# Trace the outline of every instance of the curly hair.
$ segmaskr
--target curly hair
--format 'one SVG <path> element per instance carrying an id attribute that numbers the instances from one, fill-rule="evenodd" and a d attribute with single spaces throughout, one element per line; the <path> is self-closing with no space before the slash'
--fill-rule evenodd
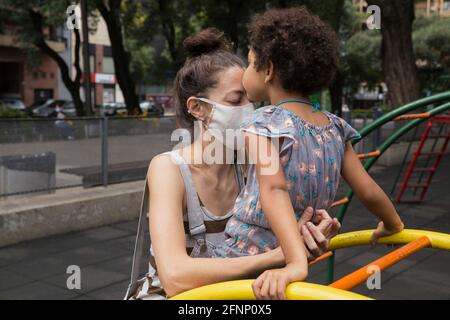
<path id="1" fill-rule="evenodd" d="M 317 16 L 310 12 L 303 6 L 284 9 L 272 9 L 255 16 L 249 26 L 250 46 L 255 54 L 255 66 L 257 71 L 266 68 L 272 62 L 275 74 L 279 79 L 282 87 L 288 91 L 309 95 L 327 87 L 333 82 L 337 67 L 337 38 L 335 32 Z"/>

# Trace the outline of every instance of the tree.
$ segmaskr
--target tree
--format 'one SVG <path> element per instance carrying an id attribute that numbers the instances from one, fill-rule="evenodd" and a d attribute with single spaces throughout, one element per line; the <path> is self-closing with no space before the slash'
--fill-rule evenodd
<path id="1" fill-rule="evenodd" d="M 345 76 L 345 85 L 349 90 L 353 92 L 357 91 L 361 83 L 365 82 L 369 88 L 375 88 L 383 79 L 381 69 L 381 60 L 379 52 L 381 44 L 381 35 L 375 30 L 369 31 L 361 31 L 356 33 L 347 41 L 346 45 L 345 54 L 341 60 L 342 71 Z"/>
<path id="2" fill-rule="evenodd" d="M 73 3 L 69 0 L 50 0 L 45 2 L 37 0 L 4 0 L 0 9 L 3 13 L 2 16 L 7 17 L 7 21 L 15 26 L 16 30 L 14 35 L 23 49 L 31 55 L 35 54 L 36 50 L 48 56 L 56 62 L 60 71 L 62 80 L 69 92 L 76 108 L 78 116 L 83 116 L 85 112 L 80 95 L 80 89 L 81 73 L 79 53 L 80 43 L 80 33 L 76 28 L 73 30 L 75 38 L 75 54 L 74 65 L 76 73 L 74 79 L 71 78 L 69 68 L 70 68 L 61 56 L 47 44 L 48 37 L 46 33 L 47 30 L 61 26 L 65 21 L 66 17 L 60 12 L 66 12 L 66 8 Z"/>
<path id="3" fill-rule="evenodd" d="M 95 0 L 96 6 L 106 24 L 110 40 L 116 78 L 123 94 L 127 109 L 130 114 L 140 114 L 139 100 L 136 91 L 135 82 L 130 73 L 130 56 L 125 47 L 123 35 L 122 14 L 122 0 Z"/>
<path id="4" fill-rule="evenodd" d="M 397 107 L 414 100 L 418 99 L 420 95 L 420 86 L 413 47 L 412 36 L 412 25 L 415 17 L 413 0 L 399 0 L 395 1 L 385 0 L 368 0 L 369 5 L 378 5 L 381 10 L 381 28 L 382 40 L 381 51 L 383 72 L 385 82 L 388 88 L 388 105 L 391 107 Z"/>
<path id="5" fill-rule="evenodd" d="M 419 74 L 422 90 L 434 92 L 447 91 L 449 86 L 448 81 L 444 81 L 444 77 L 449 77 L 450 73 L 450 20 L 447 18 L 432 16 L 434 17 L 419 16 L 414 23 L 413 28 L 413 39 L 415 54 L 418 62 Z"/>

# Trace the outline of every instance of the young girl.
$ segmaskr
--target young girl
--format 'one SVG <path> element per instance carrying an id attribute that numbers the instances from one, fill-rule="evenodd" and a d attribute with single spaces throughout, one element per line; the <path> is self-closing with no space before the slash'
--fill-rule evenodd
<path id="1" fill-rule="evenodd" d="M 329 209 L 334 200 L 341 174 L 367 208 L 381 220 L 372 238 L 373 243 L 380 237 L 402 231 L 403 224 L 391 202 L 382 190 L 370 177 L 355 154 L 350 141 L 360 138 L 359 134 L 342 119 L 328 112 L 322 112 L 306 99 L 309 95 L 329 87 L 334 77 L 337 66 L 337 43 L 334 32 L 316 16 L 303 7 L 286 9 L 273 9 L 255 17 L 250 26 L 250 39 L 249 64 L 243 78 L 243 84 L 250 101 L 270 101 L 272 105 L 258 109 L 244 120 L 241 127 L 245 134 L 245 146 L 250 158 L 255 164 L 249 166 L 247 185 L 236 201 L 233 216 L 227 223 L 225 245 L 215 248 L 215 254 L 224 258 L 257 254 L 281 245 L 286 261 L 285 268 L 266 271 L 257 278 L 252 287 L 257 298 L 285 299 L 285 287 L 291 282 L 304 280 L 307 275 L 307 263 L 303 240 L 296 227 L 296 222 L 305 208 L 311 206 L 315 209 Z"/>

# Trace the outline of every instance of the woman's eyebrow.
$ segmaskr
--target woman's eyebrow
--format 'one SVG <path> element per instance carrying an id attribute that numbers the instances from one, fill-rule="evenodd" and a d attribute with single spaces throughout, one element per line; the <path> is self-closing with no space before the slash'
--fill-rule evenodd
<path id="1" fill-rule="evenodd" d="M 244 91 L 242 90 L 234 90 L 229 92 L 224 96 L 227 97 L 230 95 L 235 94 L 240 95 L 244 94 Z"/>

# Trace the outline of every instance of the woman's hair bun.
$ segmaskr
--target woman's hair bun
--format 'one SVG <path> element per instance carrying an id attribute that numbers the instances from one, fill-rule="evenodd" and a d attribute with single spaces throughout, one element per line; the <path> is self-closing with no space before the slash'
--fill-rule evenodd
<path id="1" fill-rule="evenodd" d="M 233 46 L 231 42 L 225 33 L 215 28 L 211 27 L 203 30 L 197 33 L 186 38 L 183 42 L 183 47 L 187 52 L 189 58 L 200 56 L 204 54 L 208 54 L 217 51 L 222 50 L 231 52 L 233 50 Z"/>

